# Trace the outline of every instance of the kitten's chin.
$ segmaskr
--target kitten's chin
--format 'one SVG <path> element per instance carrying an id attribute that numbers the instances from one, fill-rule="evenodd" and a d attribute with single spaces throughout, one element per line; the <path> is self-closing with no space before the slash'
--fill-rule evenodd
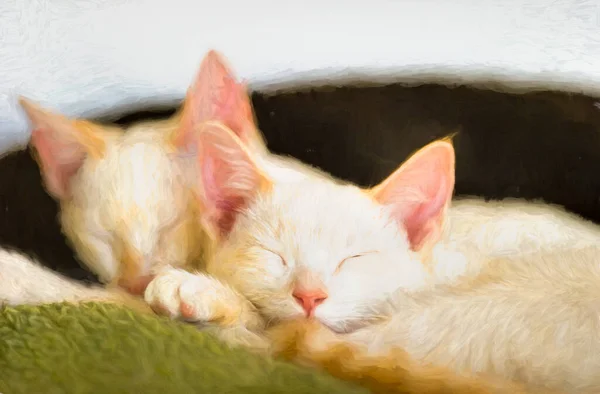
<path id="1" fill-rule="evenodd" d="M 318 321 L 325 327 L 331 331 L 337 334 L 347 334 L 351 332 L 351 331 L 348 330 L 348 328 L 342 328 L 335 325 L 330 324 L 325 321 Z"/>
<path id="2" fill-rule="evenodd" d="M 328 319 L 325 317 L 321 317 L 317 315 L 314 320 L 316 320 L 331 331 L 337 334 L 351 334 L 362 329 L 381 322 L 385 320 L 385 316 L 366 316 L 360 319 L 342 319 L 336 320 L 332 319 Z"/>
<path id="3" fill-rule="evenodd" d="M 314 317 L 307 317 L 303 314 L 299 314 L 299 315 L 291 317 L 285 318 L 280 318 L 275 321 L 273 319 L 271 322 L 271 326 L 283 325 L 287 325 L 300 322 L 304 324 L 311 324 L 316 323 L 330 331 L 336 334 L 345 334 L 355 331 L 346 327 L 340 327 L 340 326 L 329 322 L 325 319 L 321 319 Z"/>
<path id="4" fill-rule="evenodd" d="M 270 318 L 268 326 L 272 327 L 284 325 L 286 326 L 292 324 L 298 323 L 307 324 L 318 323 L 319 325 L 336 334 L 345 334 L 353 331 L 352 327 L 344 326 L 337 324 L 331 322 L 324 318 L 312 317 L 306 317 L 306 315 L 302 313 L 292 314 L 285 316 L 279 316 Z"/>
<path id="5" fill-rule="evenodd" d="M 267 320 L 270 327 L 276 326 L 282 324 L 288 324 L 293 321 L 316 322 L 323 326 L 323 327 L 336 334 L 349 334 L 366 326 L 372 322 L 368 319 L 354 320 L 355 321 L 341 320 L 337 321 L 333 319 L 329 319 L 326 317 L 320 316 L 317 314 L 307 318 L 303 312 L 299 311 L 297 312 L 290 312 L 284 315 L 285 314 L 280 313 L 276 315 L 270 315 L 263 312 Z"/>
<path id="6" fill-rule="evenodd" d="M 349 334 L 363 327 L 365 324 L 353 323 L 343 322 L 335 323 L 331 322 L 326 319 L 322 318 L 315 318 L 318 322 L 331 331 L 337 334 Z"/>

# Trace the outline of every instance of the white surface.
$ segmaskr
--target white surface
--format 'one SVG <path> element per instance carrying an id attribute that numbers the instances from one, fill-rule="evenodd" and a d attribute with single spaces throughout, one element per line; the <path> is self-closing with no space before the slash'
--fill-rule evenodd
<path id="1" fill-rule="evenodd" d="M 362 1 L 334 0 L 259 0 L 245 1 L 167 0 L 0 0 L 0 151 L 28 139 L 28 129 L 24 116 L 16 104 L 16 95 L 21 94 L 68 115 L 97 116 L 128 107 L 138 107 L 148 103 L 171 104 L 181 99 L 204 53 L 211 47 L 221 51 L 230 61 L 239 76 L 250 81 L 251 88 L 262 89 L 280 87 L 295 81 L 341 81 L 367 75 L 369 80 L 430 81 L 434 79 L 456 82 L 501 81 L 505 86 L 551 87 L 600 95 L 600 0 L 384 0 Z"/>

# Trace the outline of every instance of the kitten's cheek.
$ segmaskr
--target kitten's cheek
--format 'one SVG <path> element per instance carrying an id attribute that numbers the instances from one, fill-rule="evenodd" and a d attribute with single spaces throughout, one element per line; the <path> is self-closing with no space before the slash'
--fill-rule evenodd
<path id="1" fill-rule="evenodd" d="M 317 320 L 321 323 L 324 328 L 328 330 L 332 333 L 338 334 L 342 334 L 345 333 L 345 330 L 337 324 L 333 322 L 323 318 L 318 318 L 315 316 Z"/>
<path id="2" fill-rule="evenodd" d="M 289 310 L 287 319 L 289 320 L 296 319 L 306 319 L 306 313 L 302 307 L 300 306 L 296 300 L 287 300 L 286 304 L 286 309 L 288 312 Z"/>

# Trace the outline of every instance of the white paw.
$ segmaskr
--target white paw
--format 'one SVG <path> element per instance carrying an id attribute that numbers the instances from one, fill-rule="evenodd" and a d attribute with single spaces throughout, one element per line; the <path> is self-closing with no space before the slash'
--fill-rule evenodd
<path id="1" fill-rule="evenodd" d="M 217 280 L 204 274 L 194 274 L 178 269 L 169 269 L 156 276 L 148 286 L 144 296 L 145 300 L 155 312 L 161 314 L 191 322 L 211 322 L 223 318 L 223 312 L 222 307 L 225 287 Z"/>

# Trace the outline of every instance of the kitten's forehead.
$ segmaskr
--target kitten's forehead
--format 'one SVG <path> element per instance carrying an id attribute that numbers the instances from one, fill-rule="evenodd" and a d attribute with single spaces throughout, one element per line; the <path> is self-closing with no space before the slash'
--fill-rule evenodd
<path id="1" fill-rule="evenodd" d="M 87 163 L 79 179 L 81 185 L 78 189 L 80 200 L 84 197 L 85 203 L 81 204 L 83 208 L 95 212 L 106 226 L 117 227 L 122 231 L 128 232 L 136 247 L 144 249 L 151 247 L 142 244 L 153 242 L 151 238 L 167 221 L 177 218 L 187 208 L 185 190 L 177 162 L 165 143 L 165 133 L 152 128 L 130 129 L 130 131 L 109 143 L 103 158 L 95 162 Z"/>
<path id="2" fill-rule="evenodd" d="M 150 197 L 159 195 L 154 188 L 160 186 L 168 186 L 177 175 L 177 169 L 173 156 L 166 148 L 163 135 L 152 130 L 135 130 L 126 134 L 117 141 L 109 146 L 103 159 L 95 164 L 92 177 L 104 185 L 112 184 L 113 188 L 106 191 L 125 198 L 143 196 Z"/>
<path id="3" fill-rule="evenodd" d="M 263 204 L 264 213 L 258 213 L 257 218 L 268 217 L 269 235 L 278 247 L 287 248 L 286 252 L 306 264 L 323 267 L 324 263 L 334 262 L 348 254 L 368 252 L 388 246 L 390 242 L 396 244 L 403 239 L 396 225 L 391 222 L 384 210 L 363 191 L 354 186 L 337 184 L 328 180 L 318 181 L 311 179 L 304 182 L 299 182 L 276 185 L 268 201 Z"/>

